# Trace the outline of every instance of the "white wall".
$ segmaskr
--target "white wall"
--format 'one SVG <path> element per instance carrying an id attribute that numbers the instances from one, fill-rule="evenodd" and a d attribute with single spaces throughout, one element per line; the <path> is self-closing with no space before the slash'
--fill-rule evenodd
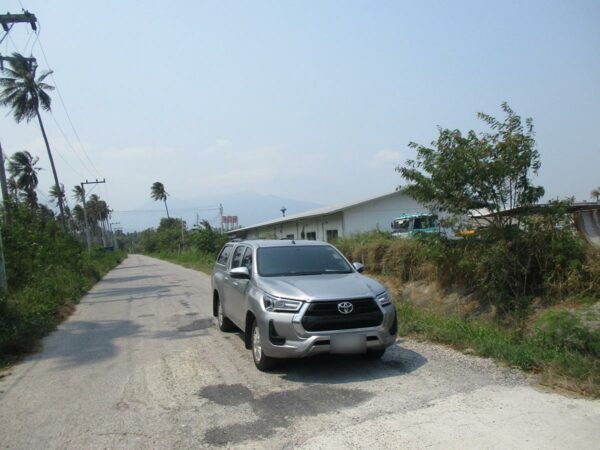
<path id="1" fill-rule="evenodd" d="M 349 208 L 344 211 L 344 222 L 345 236 L 349 236 L 361 232 L 371 231 L 377 229 L 384 231 L 391 231 L 391 222 L 402 213 L 420 213 L 427 212 L 427 209 L 412 198 L 406 195 L 399 193 L 398 193 Z"/>
<path id="2" fill-rule="evenodd" d="M 380 229 L 382 231 L 391 231 L 391 222 L 402 213 L 420 213 L 427 212 L 426 208 L 421 205 L 412 198 L 400 193 L 395 193 L 391 195 L 377 199 L 355 206 L 350 207 L 340 212 L 328 215 L 290 221 L 274 225 L 270 225 L 247 231 L 245 235 L 246 239 L 277 239 L 284 238 L 288 235 L 293 235 L 294 239 L 301 239 L 302 229 L 305 233 L 316 232 L 316 240 L 327 241 L 327 230 L 337 230 L 339 237 Z"/>

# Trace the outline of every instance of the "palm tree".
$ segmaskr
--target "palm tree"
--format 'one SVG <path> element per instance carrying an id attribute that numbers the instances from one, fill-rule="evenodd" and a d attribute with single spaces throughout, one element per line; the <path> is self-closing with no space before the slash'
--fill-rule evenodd
<path id="1" fill-rule="evenodd" d="M 8 169 L 11 176 L 17 189 L 23 191 L 24 197 L 29 205 L 33 208 L 37 207 L 37 198 L 36 189 L 38 185 L 38 178 L 37 173 L 40 169 L 35 167 L 39 159 L 38 157 L 34 157 L 27 151 L 23 151 L 14 153 L 9 161 Z"/>
<path id="2" fill-rule="evenodd" d="M 167 196 L 169 195 L 165 190 L 164 185 L 159 181 L 153 183 L 151 187 L 151 198 L 157 201 L 163 201 L 165 205 L 168 220 L 170 218 L 169 213 L 167 205 Z"/>
<path id="3" fill-rule="evenodd" d="M 74 186 L 71 192 L 72 192 L 72 198 L 78 203 L 84 204 L 84 200 L 85 192 L 82 186 L 81 185 L 77 185 L 75 186 Z"/>
<path id="4" fill-rule="evenodd" d="M 9 196 L 12 202 L 17 203 L 19 202 L 19 197 L 18 193 L 19 189 L 17 182 L 14 178 L 11 177 L 8 181 L 8 185 L 7 187 L 9 192 Z"/>
<path id="5" fill-rule="evenodd" d="M 57 204 L 62 201 L 64 205 L 65 203 L 65 196 L 66 198 L 64 186 L 61 182 L 60 187 L 60 191 L 58 191 L 55 185 L 51 186 L 50 190 L 49 191 L 49 198 L 56 202 Z"/>
<path id="6" fill-rule="evenodd" d="M 51 111 L 51 99 L 47 92 L 55 88 L 44 81 L 53 71 L 46 71 L 36 79 L 35 74 L 37 66 L 31 60 L 18 53 L 13 53 L 12 57 L 5 58 L 9 64 L 10 68 L 5 67 L 3 70 L 8 76 L 0 79 L 0 104 L 11 107 L 15 121 L 19 123 L 24 119 L 28 122 L 37 117 L 47 150 L 57 191 L 60 192 L 60 185 L 53 158 L 39 110 L 41 106 L 44 111 Z M 61 215 L 63 230 L 66 230 L 63 200 L 59 199 L 58 203 Z"/>
<path id="7" fill-rule="evenodd" d="M 598 187 L 590 192 L 590 195 L 593 199 L 595 196 L 595 201 L 598 202 L 599 202 L 600 198 L 600 186 L 598 186 Z"/>

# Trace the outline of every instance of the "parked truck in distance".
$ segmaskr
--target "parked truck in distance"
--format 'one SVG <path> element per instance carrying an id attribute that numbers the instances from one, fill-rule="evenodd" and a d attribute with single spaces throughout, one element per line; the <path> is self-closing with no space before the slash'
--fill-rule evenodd
<path id="1" fill-rule="evenodd" d="M 401 238 L 410 237 L 420 233 L 440 233 L 440 225 L 437 216 L 429 213 L 414 213 L 412 214 L 402 214 L 393 220 L 391 224 L 392 231 L 392 235 Z"/>

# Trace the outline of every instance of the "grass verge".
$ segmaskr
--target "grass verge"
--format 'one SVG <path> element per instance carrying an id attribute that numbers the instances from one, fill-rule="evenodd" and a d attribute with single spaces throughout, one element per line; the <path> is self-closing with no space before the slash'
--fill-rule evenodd
<path id="1" fill-rule="evenodd" d="M 160 252 L 147 254 L 150 256 L 180 265 L 189 268 L 203 272 L 211 275 L 215 261 L 215 257 L 212 255 L 192 250 L 186 250 L 180 253 L 172 252 Z"/>
<path id="2" fill-rule="evenodd" d="M 74 311 L 74 307 L 85 293 L 110 270 L 124 259 L 125 254 L 120 252 L 102 253 L 84 254 L 76 267 L 70 268 L 63 266 L 48 267 L 46 271 L 41 271 L 23 288 L 0 297 L 0 368 L 7 366 L 22 355 L 35 349 L 40 339 L 53 329 Z"/>
<path id="3" fill-rule="evenodd" d="M 538 333 L 530 335 L 520 331 L 503 329 L 495 324 L 445 315 L 414 306 L 408 303 L 399 303 L 397 307 L 399 318 L 399 335 L 406 335 L 448 345 L 460 350 L 466 350 L 484 357 L 492 357 L 507 364 L 539 375 L 542 384 L 563 388 L 596 398 L 600 397 L 600 360 L 592 354 L 574 351 L 555 345 L 542 334 Z"/>

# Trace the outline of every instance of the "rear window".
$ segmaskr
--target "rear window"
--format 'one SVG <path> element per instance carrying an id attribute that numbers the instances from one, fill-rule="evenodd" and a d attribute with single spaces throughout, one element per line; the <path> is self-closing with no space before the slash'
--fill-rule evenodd
<path id="1" fill-rule="evenodd" d="M 259 274 L 266 277 L 273 276 L 289 276 L 312 275 L 344 273 L 351 273 L 352 269 L 342 256 L 335 248 L 328 246 L 284 246 L 280 247 L 266 247 L 258 249 L 257 254 L 257 269 Z"/>
<path id="2" fill-rule="evenodd" d="M 231 254 L 232 246 L 230 245 L 226 245 L 221 251 L 217 259 L 217 263 L 219 264 L 226 265 L 228 259 L 230 254 Z"/>

